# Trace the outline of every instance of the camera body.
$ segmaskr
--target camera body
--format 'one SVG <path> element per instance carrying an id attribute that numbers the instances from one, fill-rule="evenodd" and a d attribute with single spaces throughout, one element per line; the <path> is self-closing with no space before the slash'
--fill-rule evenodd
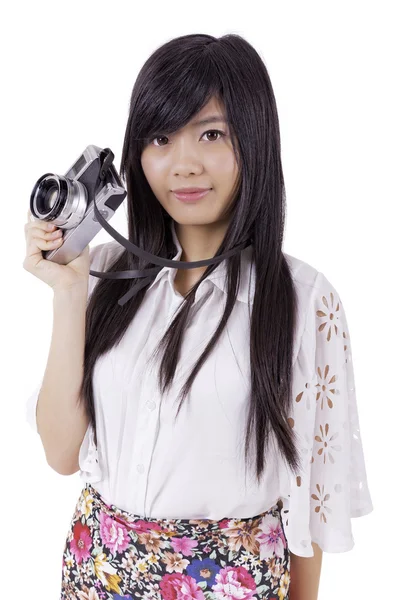
<path id="1" fill-rule="evenodd" d="M 63 242 L 60 248 L 48 251 L 43 251 L 44 258 L 64 265 L 77 258 L 102 228 L 95 215 L 95 206 L 105 221 L 109 221 L 126 196 L 126 191 L 123 187 L 119 176 L 112 162 L 114 155 L 109 148 L 102 149 L 94 145 L 89 145 L 73 164 L 64 176 L 48 173 L 39 178 L 34 187 L 30 199 L 30 210 L 35 218 L 49 222 L 63 230 Z"/>

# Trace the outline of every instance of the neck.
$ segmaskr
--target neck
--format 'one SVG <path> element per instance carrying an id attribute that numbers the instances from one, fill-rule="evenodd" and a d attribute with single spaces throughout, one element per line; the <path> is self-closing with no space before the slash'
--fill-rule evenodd
<path id="1" fill-rule="evenodd" d="M 223 240 L 229 223 L 223 222 L 217 222 L 206 225 L 185 225 L 174 222 L 175 231 L 183 251 L 179 260 L 186 262 L 193 262 L 213 257 L 216 253 Z M 208 266 L 203 266 L 190 269 L 179 269 L 176 276 L 176 281 L 179 286 L 183 286 L 183 290 L 199 279 L 203 274 Z"/>
<path id="2" fill-rule="evenodd" d="M 229 223 L 223 222 L 217 222 L 205 225 L 187 225 L 179 224 L 175 222 L 174 225 L 177 237 L 183 250 L 180 260 L 188 262 L 193 262 L 210 258 L 215 255 L 224 238 Z"/>

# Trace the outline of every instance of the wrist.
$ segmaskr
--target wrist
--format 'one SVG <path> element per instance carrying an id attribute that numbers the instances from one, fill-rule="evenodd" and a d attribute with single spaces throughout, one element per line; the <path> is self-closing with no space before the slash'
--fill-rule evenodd
<path id="1" fill-rule="evenodd" d="M 88 294 L 88 286 L 87 282 L 82 284 L 77 284 L 70 286 L 63 286 L 65 287 L 60 286 L 53 288 L 53 300 L 60 299 L 65 299 L 69 300 L 82 298 L 86 299 Z"/>

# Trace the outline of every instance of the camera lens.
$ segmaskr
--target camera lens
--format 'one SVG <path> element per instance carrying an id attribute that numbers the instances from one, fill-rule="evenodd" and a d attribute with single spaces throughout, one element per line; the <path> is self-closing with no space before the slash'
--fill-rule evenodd
<path id="1" fill-rule="evenodd" d="M 51 173 L 47 173 L 39 178 L 35 185 L 30 198 L 30 210 L 35 217 L 43 220 L 53 222 L 63 228 L 71 228 L 76 226 L 84 217 L 86 210 L 88 195 L 84 185 L 78 181 L 64 176 Z"/>
<path id="2" fill-rule="evenodd" d="M 41 182 L 36 191 L 36 210 L 43 215 L 50 215 L 51 219 L 54 219 L 59 217 L 65 205 L 67 197 L 67 184 L 59 178 L 48 177 Z"/>
<path id="3" fill-rule="evenodd" d="M 46 193 L 44 200 L 45 210 L 49 209 L 53 209 L 54 203 L 58 196 L 58 192 L 57 187 L 54 186 L 50 187 Z"/>

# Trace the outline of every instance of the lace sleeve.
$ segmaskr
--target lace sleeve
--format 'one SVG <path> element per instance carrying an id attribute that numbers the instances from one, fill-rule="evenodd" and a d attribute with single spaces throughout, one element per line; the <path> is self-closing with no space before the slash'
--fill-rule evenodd
<path id="1" fill-rule="evenodd" d="M 291 472 L 290 491 L 287 498 L 283 498 L 283 519 L 290 551 L 301 556 L 313 556 L 312 542 L 317 543 L 324 552 L 344 552 L 353 548 L 354 544 L 350 519 L 368 514 L 373 510 L 367 479 L 360 429 L 349 331 L 345 311 L 337 291 L 321 272 L 316 278 L 302 343 L 295 369 L 293 384 L 293 409 L 291 423 L 296 433 L 301 453 L 302 468 L 295 478 Z"/>

